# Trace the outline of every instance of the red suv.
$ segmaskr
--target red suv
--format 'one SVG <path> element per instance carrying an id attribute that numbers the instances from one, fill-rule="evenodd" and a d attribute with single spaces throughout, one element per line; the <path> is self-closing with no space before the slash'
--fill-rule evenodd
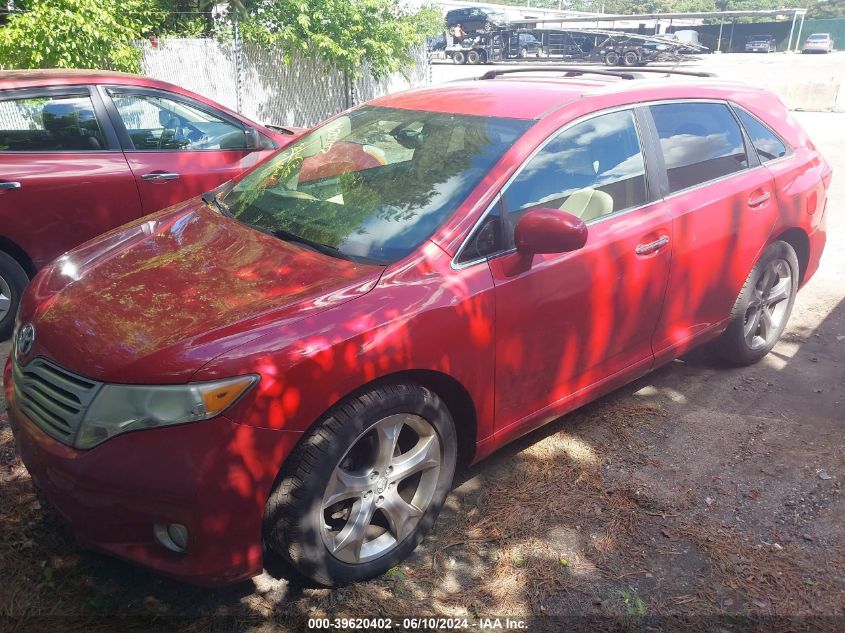
<path id="1" fill-rule="evenodd" d="M 619 70 L 576 76 L 499 76 L 419 89 L 381 98 L 336 116 L 204 202 L 193 200 L 106 235 L 62 256 L 36 276 L 24 297 L 5 374 L 6 399 L 18 449 L 34 480 L 86 545 L 190 581 L 212 584 L 242 579 L 260 571 L 267 551 L 319 583 L 334 585 L 378 575 L 408 555 L 431 527 L 450 489 L 456 464 L 476 462 L 504 444 L 708 341 L 733 363 L 753 363 L 769 352 L 785 328 L 798 288 L 816 272 L 825 241 L 825 208 L 831 170 L 800 127 L 771 93 L 710 79 L 645 79 Z M 379 164 L 358 169 L 346 159 L 353 144 Z"/>
<path id="2" fill-rule="evenodd" d="M 119 225 L 210 190 L 263 160 L 291 136 L 271 131 L 211 101 L 170 84 L 137 76 L 97 71 L 0 71 L 0 341 L 11 333 L 17 303 L 30 275 L 66 250 Z"/>

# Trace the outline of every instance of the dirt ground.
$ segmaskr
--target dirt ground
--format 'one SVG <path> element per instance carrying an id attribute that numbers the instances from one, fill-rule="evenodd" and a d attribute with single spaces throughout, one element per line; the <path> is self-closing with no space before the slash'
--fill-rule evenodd
<path id="1" fill-rule="evenodd" d="M 797 114 L 835 168 L 829 212 L 829 240 L 820 272 L 800 294 L 785 338 L 764 361 L 748 369 L 725 369 L 705 352 L 696 352 L 526 437 L 462 474 L 434 531 L 410 560 L 375 580 L 335 591 L 302 587 L 268 574 L 234 587 L 212 591 L 186 586 L 102 556 L 81 551 L 36 501 L 27 472 L 15 457 L 11 434 L 0 413 L 0 629 L 73 631 L 134 630 L 229 631 L 304 630 L 308 617 L 454 615 L 477 625 L 490 616 L 525 618 L 530 630 L 570 630 L 580 627 L 633 630 L 845 630 L 845 454 L 842 427 L 845 420 L 845 176 L 845 114 L 802 114 Z"/>

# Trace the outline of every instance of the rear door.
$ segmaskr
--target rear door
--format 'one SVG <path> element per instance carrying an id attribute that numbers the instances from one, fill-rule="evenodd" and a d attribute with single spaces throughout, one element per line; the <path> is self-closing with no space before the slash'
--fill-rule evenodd
<path id="1" fill-rule="evenodd" d="M 35 89 L 0 91 L 0 237 L 13 242 L 25 251 L 37 269 L 74 246 L 142 215 L 139 195 L 133 175 L 119 146 L 117 138 L 96 92 L 88 86 L 64 86 Z"/>
<path id="2" fill-rule="evenodd" d="M 707 333 L 728 318 L 742 286 L 767 241 L 779 213 L 770 172 L 761 165 L 733 113 L 726 103 L 718 101 L 677 101 L 648 106 L 665 166 L 663 186 L 666 194 L 665 200 L 673 217 L 673 249 L 671 270 L 664 309 L 654 336 L 654 351 L 658 359 L 678 355 L 693 345 L 698 335 Z"/>
<path id="3" fill-rule="evenodd" d="M 112 86 L 101 91 L 125 151 L 126 159 L 136 179 L 144 211 L 150 213 L 206 192 L 233 178 L 270 155 L 276 148 L 275 144 L 264 136 L 223 112 L 198 101 L 167 91 L 134 87 Z"/>

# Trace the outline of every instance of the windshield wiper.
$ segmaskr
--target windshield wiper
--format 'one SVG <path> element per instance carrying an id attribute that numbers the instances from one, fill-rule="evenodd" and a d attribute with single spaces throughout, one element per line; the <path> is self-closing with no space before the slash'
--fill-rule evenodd
<path id="1" fill-rule="evenodd" d="M 299 235 L 285 229 L 267 229 L 265 232 L 285 241 L 302 244 L 326 255 L 343 259 L 357 263 L 384 266 L 384 262 L 368 257 L 352 255 L 343 252 L 337 247 L 319 242 Z"/>
<path id="2" fill-rule="evenodd" d="M 234 218 L 234 216 L 226 204 L 221 201 L 217 194 L 216 190 L 213 190 L 202 194 L 201 198 L 203 202 L 209 205 L 214 205 L 220 213 L 229 218 Z"/>
<path id="3" fill-rule="evenodd" d="M 349 258 L 336 247 L 313 240 L 299 235 L 285 229 L 269 229 L 268 233 L 280 239 L 291 242 L 299 243 L 308 246 L 317 251 L 336 257 Z"/>

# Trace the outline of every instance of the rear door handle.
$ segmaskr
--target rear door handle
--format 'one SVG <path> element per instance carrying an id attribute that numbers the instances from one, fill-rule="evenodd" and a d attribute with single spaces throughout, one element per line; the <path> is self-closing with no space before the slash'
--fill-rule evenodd
<path id="1" fill-rule="evenodd" d="M 638 245 L 635 250 L 636 254 L 641 256 L 653 253 L 669 243 L 669 237 L 665 235 L 651 242 Z"/>
<path id="2" fill-rule="evenodd" d="M 142 180 L 152 182 L 161 182 L 173 180 L 177 179 L 181 176 L 177 173 L 171 172 L 152 172 L 141 176 Z"/>
<path id="3" fill-rule="evenodd" d="M 765 192 L 755 197 L 753 196 L 748 198 L 748 206 L 752 208 L 761 206 L 770 199 L 771 195 L 769 192 Z"/>
<path id="4" fill-rule="evenodd" d="M 0 184 L 0 190 L 5 190 L 20 189 L 21 187 L 20 182 L 12 181 L 2 181 Z"/>

